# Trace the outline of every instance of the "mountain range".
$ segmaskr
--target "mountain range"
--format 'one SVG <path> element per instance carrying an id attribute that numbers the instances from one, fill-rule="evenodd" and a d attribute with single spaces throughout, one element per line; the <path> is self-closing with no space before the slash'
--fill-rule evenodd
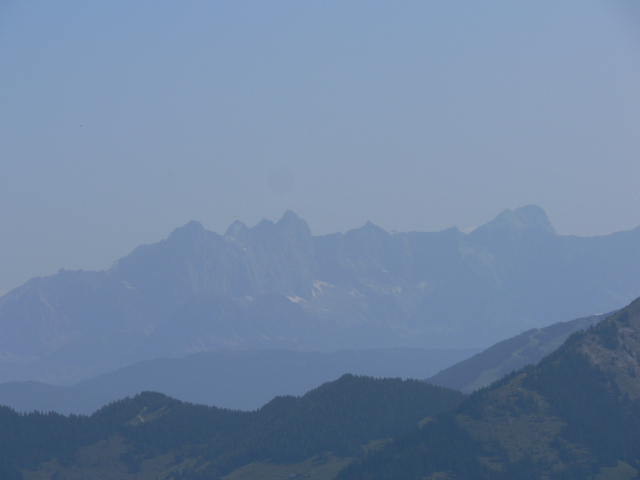
<path id="1" fill-rule="evenodd" d="M 633 299 L 640 289 L 640 228 L 600 237 L 558 236 L 540 207 L 529 206 L 502 212 L 494 220 L 467 234 L 455 228 L 435 233 L 389 233 L 370 223 L 349 232 L 314 237 L 307 223 L 289 210 L 276 224 L 266 220 L 251 228 L 235 221 L 223 236 L 206 230 L 197 222 L 189 222 L 158 243 L 140 246 L 104 272 L 62 271 L 48 277 L 36 278 L 0 297 L 0 381 L 31 380 L 70 385 L 139 361 L 222 349 L 320 351 L 383 348 L 481 348 L 529 329 L 619 308 Z"/>

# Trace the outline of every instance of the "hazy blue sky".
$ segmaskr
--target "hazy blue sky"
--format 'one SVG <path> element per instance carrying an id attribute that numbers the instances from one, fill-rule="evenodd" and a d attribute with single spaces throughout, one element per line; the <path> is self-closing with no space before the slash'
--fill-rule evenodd
<path id="1" fill-rule="evenodd" d="M 584 235 L 606 234 L 640 226 L 640 1 L 505 1 L 361 2 L 53 1 L 3 1 L 0 8 L 0 291 L 7 291 L 33 276 L 53 274 L 60 268 L 102 269 L 140 244 L 158 241 L 192 218 L 221 234 L 237 217 L 251 227 L 264 218 L 276 221 L 289 208 L 305 218 L 316 235 L 359 227 L 369 220 L 390 231 L 435 231 L 457 225 L 462 230 L 488 222 L 501 211 L 533 203 L 545 208 L 558 233 Z"/>

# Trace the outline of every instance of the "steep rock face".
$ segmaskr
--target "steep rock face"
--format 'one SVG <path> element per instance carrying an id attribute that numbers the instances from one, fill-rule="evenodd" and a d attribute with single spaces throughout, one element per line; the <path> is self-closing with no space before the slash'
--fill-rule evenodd
<path id="1" fill-rule="evenodd" d="M 275 224 L 264 220 L 250 231 L 246 243 L 241 244 L 246 256 L 249 270 L 252 274 L 253 282 L 253 291 L 259 294 L 280 294 L 298 296 L 306 298 L 310 296 L 313 282 L 312 266 L 313 262 L 313 238 L 308 225 L 293 212 L 287 211 L 281 220 Z"/>
<path id="2" fill-rule="evenodd" d="M 118 352 L 120 357 L 133 361 L 168 353 L 177 354 L 214 348 L 283 348 L 325 350 L 340 348 L 413 347 L 483 347 L 528 329 L 622 307 L 640 291 L 640 271 L 633 267 L 640 262 L 640 228 L 603 237 L 584 238 L 556 235 L 541 208 L 530 206 L 501 213 L 496 219 L 467 235 L 454 228 L 436 233 L 389 233 L 370 223 L 345 233 L 313 237 L 307 224 L 290 210 L 276 223 L 264 220 L 252 229 L 237 221 L 222 235 L 207 231 L 199 222 L 189 222 L 158 243 L 140 246 L 105 272 L 65 272 L 31 281 L 0 298 L 0 369 L 32 362 L 56 353 L 58 359 L 74 357 L 76 349 Z M 114 368 L 112 357 L 96 359 L 103 369 Z M 25 378 L 16 373 L 5 378 Z"/>
<path id="3" fill-rule="evenodd" d="M 128 282 L 133 288 L 142 292 L 145 299 L 158 315 L 171 310 L 201 291 L 210 289 L 225 294 L 233 295 L 251 290 L 248 282 L 243 276 L 240 262 L 235 261 L 238 257 L 237 253 L 229 250 L 223 238 L 215 233 L 208 232 L 197 222 L 191 222 L 173 231 L 167 239 L 155 244 L 140 246 L 129 255 L 120 260 L 107 272 L 109 276 Z"/>
<path id="4" fill-rule="evenodd" d="M 126 281 L 110 278 L 103 272 L 72 272 L 61 270 L 58 274 L 45 278 L 35 278 L 0 299 L 0 316 L 2 324 L 1 342 L 3 353 L 15 361 L 39 357 L 53 352 L 67 345 L 81 340 L 88 335 L 100 335 L 106 338 L 114 332 L 127 331 L 137 334 L 150 328 L 147 312 L 140 301 L 139 292 L 132 288 Z"/>
<path id="5" fill-rule="evenodd" d="M 207 231 L 197 222 L 191 222 L 173 232 L 166 240 L 156 244 L 142 246 L 115 264 L 108 274 L 120 279 L 127 279 L 135 288 L 149 292 L 149 296 L 155 300 L 162 296 L 169 310 L 205 290 L 221 296 L 240 297 L 247 295 L 273 293 L 309 294 L 312 283 L 310 266 L 313 256 L 312 236 L 307 224 L 292 212 L 288 212 L 276 225 L 266 220 L 250 230 L 239 222 L 234 223 L 223 237 Z"/>

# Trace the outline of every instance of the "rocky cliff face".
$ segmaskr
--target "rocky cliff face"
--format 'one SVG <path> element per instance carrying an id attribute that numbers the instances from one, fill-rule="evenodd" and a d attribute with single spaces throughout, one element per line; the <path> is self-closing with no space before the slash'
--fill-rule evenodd
<path id="1" fill-rule="evenodd" d="M 223 236 L 206 230 L 197 222 L 190 222 L 156 244 L 140 246 L 105 272 L 60 272 L 52 277 L 34 279 L 0 298 L 0 369 L 35 362 L 55 354 L 62 366 L 80 350 L 85 352 L 83 359 L 111 369 L 115 363 L 216 348 L 289 348 L 307 350 L 403 346 L 420 347 L 482 347 L 527 329 L 621 307 L 640 291 L 640 233 L 640 229 L 602 237 L 586 238 L 556 235 L 541 208 L 531 206 L 501 213 L 496 219 L 467 235 L 454 228 L 436 233 L 388 233 L 371 223 L 346 233 L 314 237 L 305 221 L 288 211 L 276 224 L 265 220 L 251 229 L 236 221 Z M 91 352 L 104 351 L 104 358 L 91 359 Z"/>

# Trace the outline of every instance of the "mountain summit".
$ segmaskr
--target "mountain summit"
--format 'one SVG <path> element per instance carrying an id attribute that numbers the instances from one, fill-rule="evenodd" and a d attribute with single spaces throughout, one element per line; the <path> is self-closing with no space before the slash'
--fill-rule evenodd
<path id="1" fill-rule="evenodd" d="M 548 219 L 544 210 L 537 206 L 532 205 L 518 208 L 514 211 L 508 210 L 503 211 L 498 217 L 487 225 L 487 227 L 510 227 L 522 229 L 540 229 L 550 234 L 554 234 L 555 231 Z"/>
<path id="2" fill-rule="evenodd" d="M 505 210 L 501 213 L 492 221 L 480 227 L 473 232 L 476 236 L 482 233 L 491 232 L 526 231 L 538 231 L 550 235 L 555 235 L 555 230 L 549 221 L 544 210 L 537 206 L 532 205 L 518 208 L 515 210 Z"/>

